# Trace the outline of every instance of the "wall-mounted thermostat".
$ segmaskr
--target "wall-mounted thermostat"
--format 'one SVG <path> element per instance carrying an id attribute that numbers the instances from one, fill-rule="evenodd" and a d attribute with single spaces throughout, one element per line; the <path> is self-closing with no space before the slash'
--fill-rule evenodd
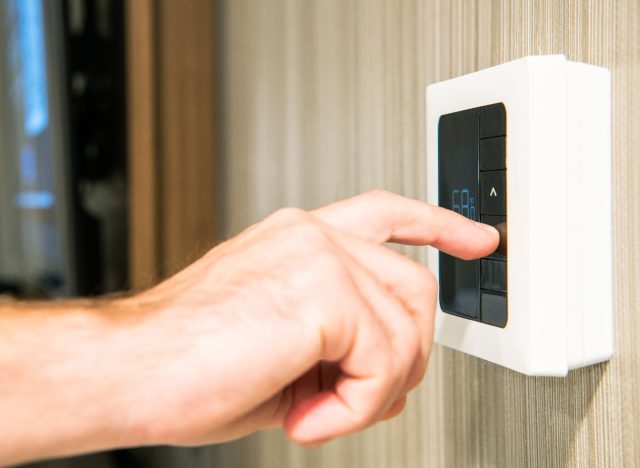
<path id="1" fill-rule="evenodd" d="M 507 237 L 506 249 L 479 260 L 465 261 L 431 249 L 428 264 L 439 280 L 439 304 L 436 320 L 436 342 L 530 375 L 565 376 L 569 370 L 609 359 L 613 350 L 612 317 L 610 103 L 610 74 L 606 69 L 569 61 L 560 55 L 528 57 L 429 86 L 427 92 L 428 201 L 474 220 L 497 226 Z"/>

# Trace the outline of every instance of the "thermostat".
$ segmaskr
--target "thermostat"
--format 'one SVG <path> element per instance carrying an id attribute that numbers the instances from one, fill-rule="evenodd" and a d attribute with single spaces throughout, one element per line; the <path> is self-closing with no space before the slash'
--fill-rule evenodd
<path id="1" fill-rule="evenodd" d="M 439 303 L 436 315 L 436 342 L 529 375 L 564 376 L 569 370 L 610 359 L 613 349 L 612 314 L 612 275 L 610 114 L 610 73 L 604 68 L 569 61 L 562 55 L 528 57 L 428 86 L 427 91 L 427 159 L 428 201 L 475 220 L 496 226 L 506 234 L 506 249 L 479 260 L 466 261 L 431 249 L 427 260 L 439 283 Z"/>

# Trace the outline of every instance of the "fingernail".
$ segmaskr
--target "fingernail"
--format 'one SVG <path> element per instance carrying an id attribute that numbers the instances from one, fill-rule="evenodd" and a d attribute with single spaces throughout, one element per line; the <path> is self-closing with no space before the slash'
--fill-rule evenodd
<path id="1" fill-rule="evenodd" d="M 487 231 L 492 233 L 492 235 L 499 235 L 499 231 L 493 226 L 486 224 L 478 222 L 476 222 L 476 226 L 477 226 Z"/>

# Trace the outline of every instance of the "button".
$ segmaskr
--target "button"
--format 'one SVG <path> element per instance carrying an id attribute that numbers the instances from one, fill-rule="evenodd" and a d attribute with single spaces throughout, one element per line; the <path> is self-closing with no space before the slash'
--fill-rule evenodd
<path id="1" fill-rule="evenodd" d="M 506 216 L 483 215 L 481 218 L 481 222 L 495 227 L 497 228 L 500 234 L 500 242 L 498 247 L 496 251 L 487 257 L 488 258 L 502 260 L 506 260 L 507 248 L 507 237 L 506 220 Z"/>
<path id="2" fill-rule="evenodd" d="M 503 328 L 507 325 L 507 299 L 506 295 L 481 291 L 481 304 L 482 322 L 491 325 Z"/>
<path id="3" fill-rule="evenodd" d="M 480 138 L 487 138 L 506 135 L 506 111 L 504 105 L 501 103 L 491 105 L 482 107 L 480 110 Z"/>
<path id="4" fill-rule="evenodd" d="M 490 215 L 506 215 L 506 171 L 499 171 L 481 172 L 481 214 Z"/>
<path id="5" fill-rule="evenodd" d="M 441 308 L 444 312 L 450 313 L 468 318 L 476 319 L 480 319 L 479 286 L 478 282 L 480 275 L 480 268 L 479 261 L 464 261 L 441 252 L 439 253 L 439 276 L 440 280 L 439 284 L 440 292 L 439 296 Z"/>
<path id="6" fill-rule="evenodd" d="M 480 171 L 493 170 L 499 170 L 506 169 L 506 137 L 495 137 L 486 139 L 480 140 L 479 155 L 480 153 Z"/>
<path id="7" fill-rule="evenodd" d="M 481 289 L 504 292 L 507 292 L 507 264 L 505 261 L 481 259 Z"/>

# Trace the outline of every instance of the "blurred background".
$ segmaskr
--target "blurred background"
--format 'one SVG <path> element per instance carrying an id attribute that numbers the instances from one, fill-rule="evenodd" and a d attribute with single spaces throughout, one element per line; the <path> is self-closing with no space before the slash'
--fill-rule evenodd
<path id="1" fill-rule="evenodd" d="M 567 379 L 530 378 L 436 345 L 424 383 L 412 394 L 402 417 L 316 449 L 302 449 L 287 442 L 279 430 L 266 431 L 234 443 L 196 449 L 156 448 L 125 450 L 33 465 L 48 468 L 319 467 L 640 466 L 640 445 L 638 441 L 640 353 L 640 157 L 640 3 L 635 0 L 215 0 L 0 0 L 0 293 L 22 298 L 56 298 L 110 294 L 146 288 L 189 263 L 209 248 L 284 205 L 314 207 L 373 188 L 383 188 L 423 200 L 426 195 L 424 89 L 429 84 L 531 54 L 563 53 L 569 58 L 610 68 L 613 80 L 613 154 L 616 353 L 609 363 L 573 371 Z M 400 249 L 416 261 L 425 261 L 425 249 Z"/>
<path id="2" fill-rule="evenodd" d="M 215 47 L 214 1 L 162 2 L 107 0 L 0 0 L 0 197 L 0 291 L 26 297 L 59 297 L 95 295 L 145 287 L 185 264 L 215 242 L 217 217 L 215 125 Z"/>
<path id="3" fill-rule="evenodd" d="M 219 215 L 216 128 L 216 31 L 220 30 L 213 1 L 33 0 L 0 0 L 0 293 L 27 299 L 101 295 L 145 288 L 189 262 L 216 243 Z M 43 464 L 37 466 L 120 467 L 183 466 L 187 450 L 174 461 L 179 451 L 143 450 L 118 452 Z"/>

